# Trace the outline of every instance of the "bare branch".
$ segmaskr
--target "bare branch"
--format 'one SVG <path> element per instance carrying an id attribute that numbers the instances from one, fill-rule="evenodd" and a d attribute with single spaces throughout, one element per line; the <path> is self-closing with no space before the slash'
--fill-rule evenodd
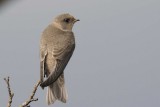
<path id="1" fill-rule="evenodd" d="M 9 100 L 7 106 L 7 107 L 11 107 L 12 101 L 14 94 L 11 90 L 9 80 L 9 76 L 8 78 L 4 78 L 5 81 L 7 85 L 9 96 Z"/>
<path id="2" fill-rule="evenodd" d="M 23 103 L 20 107 L 30 107 L 29 104 L 34 101 L 38 101 L 38 98 L 34 98 L 34 96 L 40 83 L 40 81 L 37 81 L 39 82 L 35 85 L 34 90 L 33 90 L 31 95 L 29 99 Z"/>

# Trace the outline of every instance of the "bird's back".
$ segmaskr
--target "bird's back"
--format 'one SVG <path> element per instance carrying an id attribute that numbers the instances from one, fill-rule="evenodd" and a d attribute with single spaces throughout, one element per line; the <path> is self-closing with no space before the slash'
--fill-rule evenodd
<path id="1" fill-rule="evenodd" d="M 56 57 L 56 53 L 58 52 L 62 52 L 60 51 L 63 50 L 69 46 L 70 45 L 75 44 L 75 40 L 73 32 L 71 32 L 63 31 L 57 28 L 52 24 L 48 25 L 46 29 L 43 32 L 41 38 L 41 47 L 42 47 L 46 46 L 47 50 L 47 54 L 45 62 L 46 69 L 48 72 L 48 73 L 52 72 L 56 65 L 56 58 L 53 56 L 55 55 Z"/>

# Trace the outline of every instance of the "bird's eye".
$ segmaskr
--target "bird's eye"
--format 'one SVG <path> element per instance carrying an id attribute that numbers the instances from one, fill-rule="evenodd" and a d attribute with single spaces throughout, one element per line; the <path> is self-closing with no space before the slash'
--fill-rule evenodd
<path id="1" fill-rule="evenodd" d="M 69 23 L 70 21 L 70 19 L 69 18 L 65 18 L 64 21 L 64 22 Z"/>

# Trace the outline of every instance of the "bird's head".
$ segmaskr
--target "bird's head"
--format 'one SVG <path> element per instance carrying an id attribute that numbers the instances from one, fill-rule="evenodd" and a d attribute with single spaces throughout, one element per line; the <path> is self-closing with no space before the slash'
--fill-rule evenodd
<path id="1" fill-rule="evenodd" d="M 67 13 L 66 14 L 62 14 L 57 16 L 54 20 L 53 24 L 58 28 L 64 31 L 72 31 L 73 26 L 75 22 L 80 21 L 80 20 L 75 18 L 71 15 Z"/>

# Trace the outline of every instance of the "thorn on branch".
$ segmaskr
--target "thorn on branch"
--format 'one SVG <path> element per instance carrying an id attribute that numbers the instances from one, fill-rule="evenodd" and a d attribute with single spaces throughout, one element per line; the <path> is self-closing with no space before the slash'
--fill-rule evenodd
<path id="1" fill-rule="evenodd" d="M 9 99 L 8 102 L 7 107 L 11 107 L 12 101 L 14 94 L 11 90 L 9 79 L 11 78 L 7 77 L 9 78 L 4 78 L 5 81 L 7 85 L 9 95 Z"/>

